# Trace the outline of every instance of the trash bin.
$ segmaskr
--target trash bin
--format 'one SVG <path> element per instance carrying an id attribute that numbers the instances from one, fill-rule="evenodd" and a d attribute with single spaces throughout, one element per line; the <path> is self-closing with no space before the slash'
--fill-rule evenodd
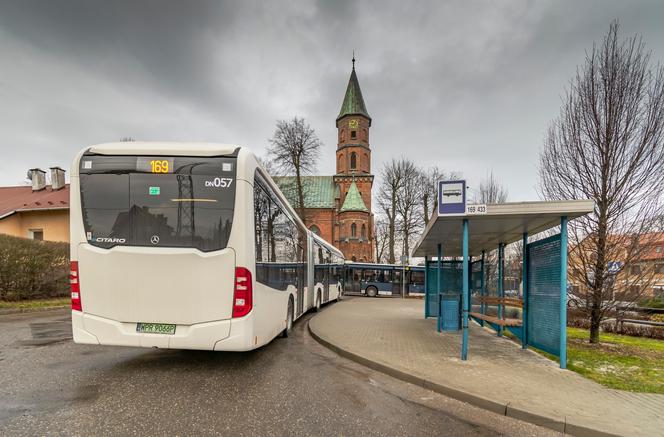
<path id="1" fill-rule="evenodd" d="M 460 301 L 461 293 L 439 293 L 439 300 L 438 325 L 438 332 L 445 331 L 457 331 L 461 328 L 460 319 Z"/>

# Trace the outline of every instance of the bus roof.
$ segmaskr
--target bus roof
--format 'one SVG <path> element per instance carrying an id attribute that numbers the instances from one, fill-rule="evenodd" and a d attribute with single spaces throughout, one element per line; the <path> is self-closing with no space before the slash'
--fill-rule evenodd
<path id="1" fill-rule="evenodd" d="M 194 142 L 152 142 L 126 141 L 124 142 L 117 142 L 94 145 L 88 148 L 88 152 L 112 155 L 140 155 L 142 154 L 167 155 L 206 156 L 221 155 L 231 155 L 241 146 L 237 145 L 216 143 Z"/>

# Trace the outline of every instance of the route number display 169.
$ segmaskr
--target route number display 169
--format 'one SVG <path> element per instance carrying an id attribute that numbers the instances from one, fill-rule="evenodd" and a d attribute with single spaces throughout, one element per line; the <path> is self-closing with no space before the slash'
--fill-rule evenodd
<path id="1" fill-rule="evenodd" d="M 475 205 L 467 205 L 466 208 L 466 215 L 470 215 L 485 214 L 487 213 L 487 208 L 485 204 L 477 204 Z"/>

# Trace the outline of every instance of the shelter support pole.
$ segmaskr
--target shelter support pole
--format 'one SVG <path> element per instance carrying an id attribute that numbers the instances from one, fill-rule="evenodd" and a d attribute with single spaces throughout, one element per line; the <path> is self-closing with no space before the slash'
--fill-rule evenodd
<path id="1" fill-rule="evenodd" d="M 441 332 L 441 325 L 442 317 L 441 319 L 440 309 L 441 305 L 440 301 L 442 289 L 442 244 L 438 242 L 437 247 L 437 286 L 436 290 L 437 296 L 436 300 L 437 306 L 437 328 L 438 332 Z"/>
<path id="2" fill-rule="evenodd" d="M 462 302 L 463 306 L 462 319 L 462 326 L 463 330 L 461 360 L 467 360 L 469 335 L 468 328 L 468 317 L 470 296 L 469 295 L 469 238 L 468 219 L 463 219 L 463 242 L 462 246 L 463 258 L 463 289 Z"/>
<path id="3" fill-rule="evenodd" d="M 528 233 L 524 231 L 522 239 L 522 337 L 521 341 L 523 350 L 527 348 L 528 330 L 527 322 L 528 300 L 528 287 L 527 283 L 528 271 L 527 248 L 528 238 Z"/>
<path id="4" fill-rule="evenodd" d="M 486 297 L 485 288 L 485 251 L 483 250 L 481 254 L 480 271 L 480 277 L 481 275 L 480 284 L 480 294 L 481 298 Z M 481 314 L 486 315 L 486 304 L 483 299 L 481 299 L 480 310 Z M 481 318 L 480 323 L 483 328 L 484 325 L 484 320 Z"/>
<path id="5" fill-rule="evenodd" d="M 504 243 L 499 243 L 498 252 L 498 292 L 501 299 L 505 297 L 504 292 L 504 247 L 505 247 Z M 501 303 L 499 303 L 498 308 L 498 319 L 504 319 L 504 305 Z M 498 332 L 498 336 L 502 336 L 504 328 L 500 324 Z"/>
<path id="6" fill-rule="evenodd" d="M 560 279 L 560 367 L 564 369 L 566 368 L 567 355 L 567 335 L 566 331 L 567 313 L 567 256 L 568 234 L 567 226 L 568 222 L 568 216 L 561 216 L 561 227 L 560 248 L 561 252 L 560 257 L 561 262 Z"/>
<path id="7" fill-rule="evenodd" d="M 424 274 L 424 283 L 425 305 L 425 320 L 429 315 L 429 290 L 428 285 L 429 287 L 428 280 L 428 255 L 425 255 L 424 260 L 424 267 L 425 265 Z"/>

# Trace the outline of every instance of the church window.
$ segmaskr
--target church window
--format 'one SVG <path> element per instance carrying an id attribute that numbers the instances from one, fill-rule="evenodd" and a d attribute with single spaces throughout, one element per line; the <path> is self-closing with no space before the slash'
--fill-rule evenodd
<path id="1" fill-rule="evenodd" d="M 356 256 L 352 256 L 352 261 L 355 262 L 357 261 Z"/>
<path id="2" fill-rule="evenodd" d="M 366 225 L 364 224 L 362 224 L 361 229 L 361 237 L 365 239 L 366 237 Z"/>
<path id="3" fill-rule="evenodd" d="M 322 235 L 321 234 L 320 230 L 316 225 L 312 225 L 309 230 L 318 236 Z"/>
<path id="4" fill-rule="evenodd" d="M 354 238 L 356 237 L 357 231 L 357 227 L 355 223 L 352 223 L 351 226 L 351 237 Z"/>
<path id="5" fill-rule="evenodd" d="M 351 153 L 350 164 L 350 168 L 352 169 L 356 169 L 357 160 L 357 156 L 355 152 L 353 152 Z"/>
<path id="6" fill-rule="evenodd" d="M 357 133 L 354 129 L 352 132 L 351 130 L 351 139 L 356 139 L 357 135 Z"/>

